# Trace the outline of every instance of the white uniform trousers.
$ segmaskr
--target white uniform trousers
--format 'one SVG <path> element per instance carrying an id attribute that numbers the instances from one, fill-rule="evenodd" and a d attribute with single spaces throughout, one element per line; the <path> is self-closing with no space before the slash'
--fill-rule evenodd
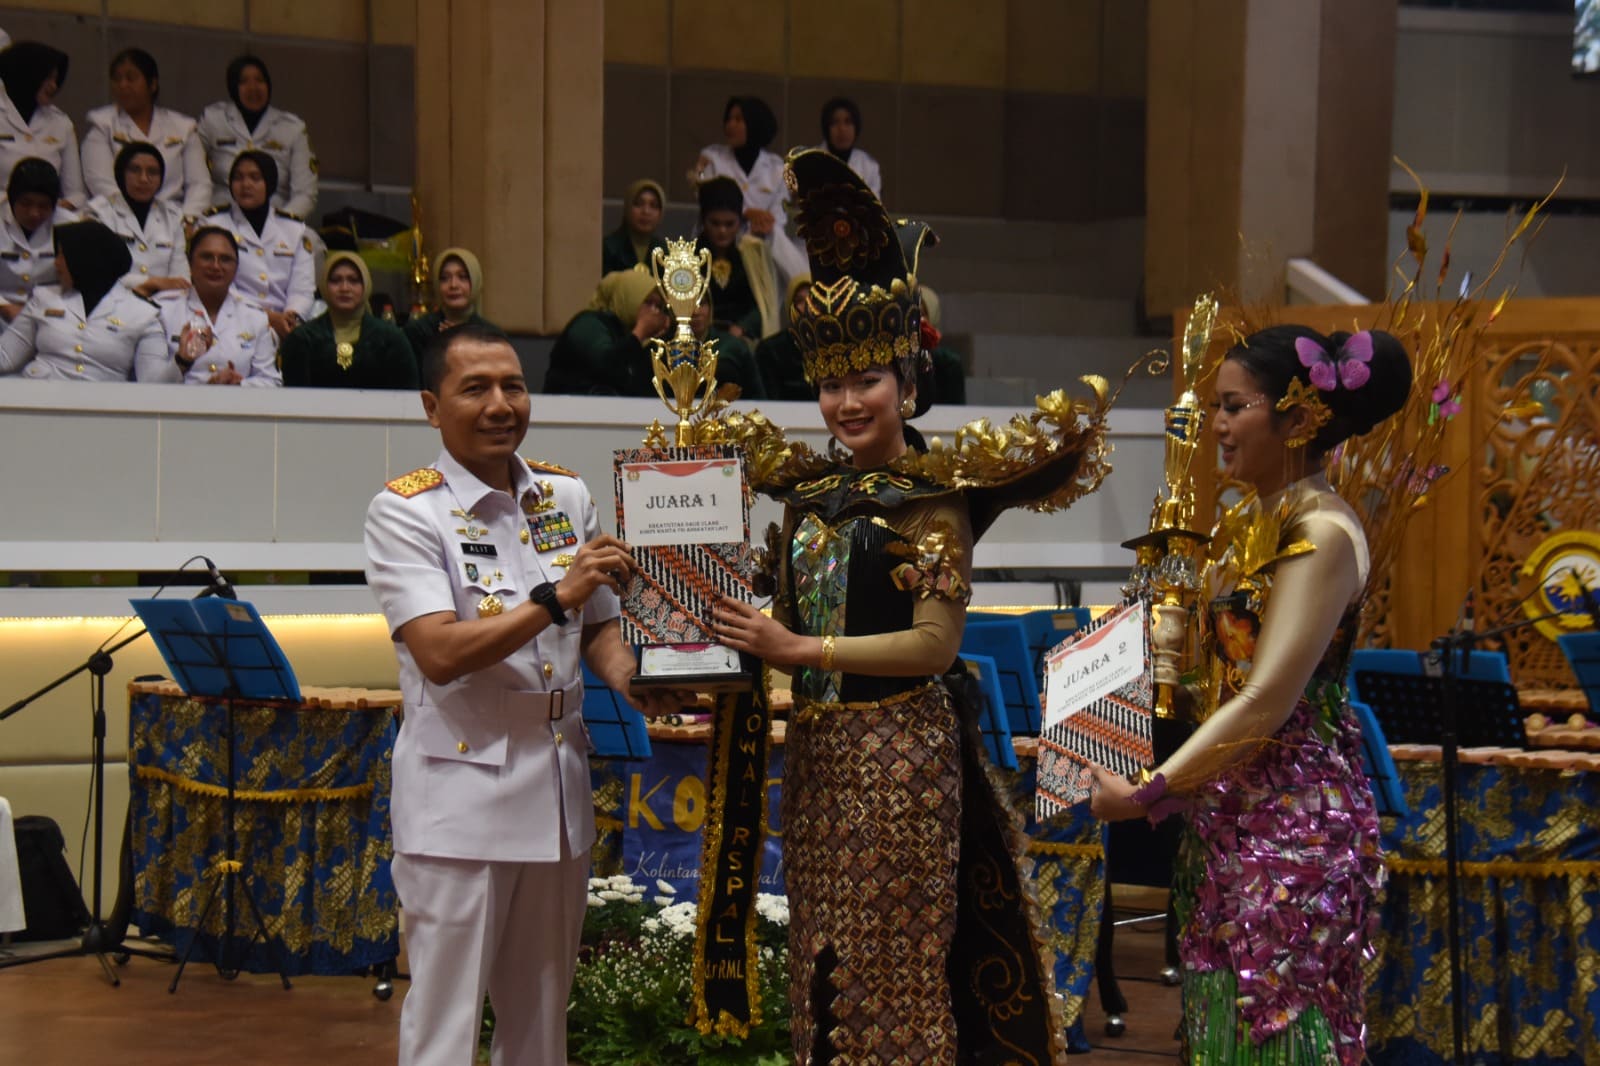
<path id="1" fill-rule="evenodd" d="M 402 906 L 411 984 L 401 1009 L 399 1066 L 471 1066 L 475 1059 L 486 990 L 496 1012 L 491 1066 L 564 1066 L 566 1062 L 566 1016 L 586 905 L 590 855 L 586 853 L 554 862 L 496 862 L 449 859 L 396 853 L 391 868 Z"/>

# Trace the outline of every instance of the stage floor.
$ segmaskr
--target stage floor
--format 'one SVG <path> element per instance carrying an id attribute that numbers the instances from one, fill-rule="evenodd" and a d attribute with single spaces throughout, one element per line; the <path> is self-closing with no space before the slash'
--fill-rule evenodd
<path id="1" fill-rule="evenodd" d="M 120 970 L 121 988 L 109 986 L 94 958 L 55 959 L 0 971 L 0 1031 L 5 1061 L 32 1066 L 69 1066 L 102 1061 L 125 1066 L 280 1066 L 304 1063 L 337 1063 L 341 1066 L 394 1063 L 399 1011 L 407 983 L 398 981 L 394 997 L 386 1004 L 372 996 L 372 978 L 296 977 L 293 989 L 285 992 L 274 975 L 243 975 L 225 982 L 210 965 L 190 964 L 175 994 L 167 994 L 173 965 L 136 957 Z M 1123 991 L 1131 1006 L 1124 1036 L 1107 1038 L 1097 995 L 1091 994 L 1085 1025 L 1095 1049 L 1072 1060 L 1085 1065 L 1151 1063 L 1154 1056 L 1175 1060 L 1179 993 L 1156 980 L 1163 958 L 1157 925 L 1119 929 L 1116 956 Z"/>

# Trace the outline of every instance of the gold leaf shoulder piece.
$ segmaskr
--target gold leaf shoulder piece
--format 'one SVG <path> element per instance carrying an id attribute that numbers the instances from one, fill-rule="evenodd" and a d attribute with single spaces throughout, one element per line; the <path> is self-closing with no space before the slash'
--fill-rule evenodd
<path id="1" fill-rule="evenodd" d="M 436 469 L 425 467 L 410 472 L 387 482 L 386 486 L 388 490 L 406 498 L 410 498 L 445 484 L 444 475 Z"/>
<path id="2" fill-rule="evenodd" d="M 722 420 L 726 441 L 741 448 L 745 457 L 748 478 L 752 489 L 767 492 L 787 488 L 807 478 L 815 476 L 829 466 L 829 461 L 802 442 L 788 443 L 783 430 L 758 411 L 728 413 Z"/>
<path id="3" fill-rule="evenodd" d="M 1096 393 L 1093 403 L 1073 399 L 1062 389 L 1037 398 L 1034 412 L 1016 415 L 1003 427 L 995 427 L 982 418 L 959 428 L 948 445 L 935 436 L 925 454 L 909 454 L 895 465 L 944 485 L 960 488 L 993 489 L 1009 485 L 1055 464 L 1075 460 L 1060 477 L 1028 482 L 1031 493 L 1022 493 L 1005 504 L 1045 512 L 1054 511 L 1097 489 L 1109 471 L 1106 417 L 1109 407 L 1102 379 L 1084 379 Z"/>
<path id="4" fill-rule="evenodd" d="M 575 478 L 580 477 L 576 472 L 556 464 L 538 461 L 530 459 L 524 459 L 527 465 L 534 473 L 550 473 Z"/>
<path id="5" fill-rule="evenodd" d="M 941 520 L 935 520 L 916 544 L 894 540 L 886 546 L 887 553 L 908 560 L 892 568 L 891 579 L 901 591 L 914 591 L 919 598 L 937 597 L 952 602 L 967 603 L 971 596 L 971 589 L 961 574 L 967 550 L 952 525 Z"/>

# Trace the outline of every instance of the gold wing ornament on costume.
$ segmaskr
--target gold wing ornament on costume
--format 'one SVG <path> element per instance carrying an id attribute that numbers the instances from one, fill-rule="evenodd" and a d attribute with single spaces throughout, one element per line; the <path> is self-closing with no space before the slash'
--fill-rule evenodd
<path id="1" fill-rule="evenodd" d="M 839 489 L 874 487 L 877 483 L 904 491 L 907 482 L 916 484 L 910 495 L 922 499 L 963 491 L 970 499 L 975 537 L 980 535 L 1001 511 L 1016 506 L 1047 513 L 1061 508 L 1097 489 L 1110 470 L 1106 420 L 1111 404 L 1109 385 L 1102 377 L 1083 377 L 1093 392 L 1093 400 L 1074 399 L 1061 389 L 1036 398 L 1036 408 L 998 427 L 981 418 L 959 428 L 948 443 L 935 435 L 925 452 L 909 451 L 889 464 L 886 471 L 852 472 L 847 466 L 801 442 L 789 442 L 783 431 L 758 411 L 726 413 L 720 420 L 726 441 L 743 447 L 752 488 L 769 495 L 780 495 L 826 476 L 839 475 Z"/>
<path id="2" fill-rule="evenodd" d="M 885 547 L 888 554 L 907 560 L 892 568 L 891 580 L 901 591 L 912 591 L 921 599 L 936 597 L 953 602 L 965 603 L 970 600 L 971 590 L 961 573 L 965 549 L 956 530 L 947 522 L 935 520 L 916 544 L 896 540 Z"/>

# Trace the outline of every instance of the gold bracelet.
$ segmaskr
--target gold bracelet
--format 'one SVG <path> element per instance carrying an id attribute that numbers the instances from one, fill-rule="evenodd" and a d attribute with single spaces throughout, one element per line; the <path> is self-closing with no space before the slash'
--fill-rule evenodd
<path id="1" fill-rule="evenodd" d="M 820 669 L 825 672 L 832 672 L 834 668 L 835 648 L 835 638 L 831 635 L 826 635 L 821 638 L 821 652 Z"/>

